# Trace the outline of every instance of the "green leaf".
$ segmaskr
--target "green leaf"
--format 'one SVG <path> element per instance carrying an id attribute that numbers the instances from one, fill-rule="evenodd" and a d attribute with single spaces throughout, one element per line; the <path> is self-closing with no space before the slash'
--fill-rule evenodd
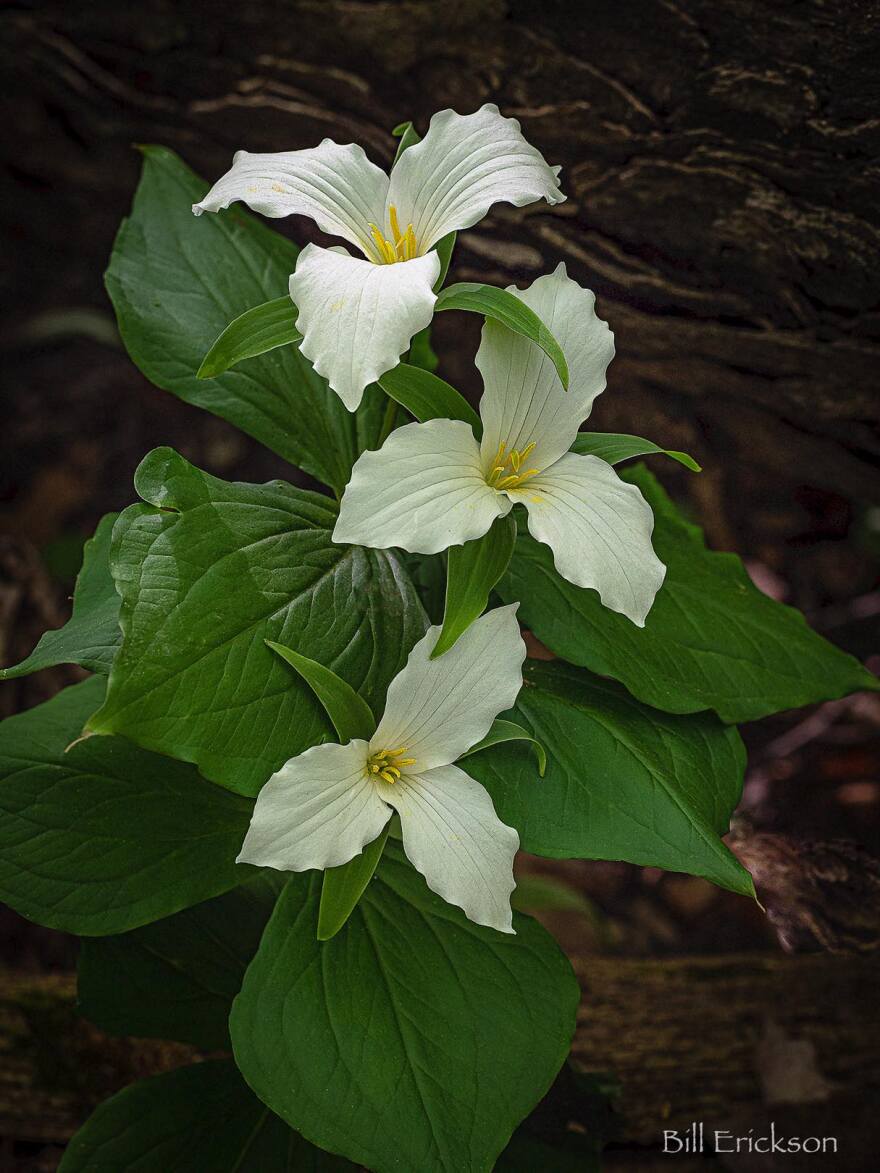
<path id="1" fill-rule="evenodd" d="M 376 871 L 390 830 L 390 823 L 373 842 L 367 845 L 361 853 L 346 864 L 324 870 L 318 919 L 317 938 L 321 941 L 329 940 L 338 933 L 348 919 Z"/>
<path id="2" fill-rule="evenodd" d="M 642 467 L 622 473 L 622 479 L 638 485 L 655 512 L 654 547 L 668 573 L 643 629 L 601 605 L 597 593 L 571 585 L 556 574 L 550 549 L 521 534 L 508 573 L 497 588 L 506 602 L 521 600 L 519 618 L 554 654 L 622 682 L 634 696 L 658 708 L 678 714 L 712 709 L 728 722 L 747 721 L 790 708 L 880 686 L 877 677 L 810 629 L 800 612 L 771 600 L 753 585 L 737 555 L 707 551 L 700 529 L 686 522 L 653 476 Z"/>
<path id="3" fill-rule="evenodd" d="M 415 129 L 412 121 L 408 120 L 394 127 L 392 131 L 392 135 L 400 140 L 396 152 L 392 167 L 396 164 L 407 149 L 421 141 L 421 137 Z"/>
<path id="4" fill-rule="evenodd" d="M 477 283 L 458 283 L 441 290 L 435 305 L 435 312 L 454 309 L 475 312 L 494 320 L 535 343 L 544 351 L 554 364 L 564 388 L 568 390 L 569 374 L 565 357 L 561 348 L 552 333 L 529 307 L 512 293 L 496 287 Z"/>
<path id="5" fill-rule="evenodd" d="M 228 325 L 213 344 L 203 360 L 196 376 L 201 379 L 214 378 L 245 359 L 256 357 L 279 347 L 300 342 L 303 338 L 295 326 L 296 308 L 287 294 L 247 310 Z"/>
<path id="6" fill-rule="evenodd" d="M 346 744 L 353 739 L 369 739 L 375 730 L 376 722 L 370 707 L 349 684 L 323 665 L 270 640 L 265 640 L 266 644 L 297 671 L 314 692 L 330 719 L 342 744 Z"/>
<path id="7" fill-rule="evenodd" d="M 427 555 L 410 554 L 405 551 L 401 554 L 431 623 L 437 625 L 441 625 L 444 610 L 446 581 L 445 552 L 434 555 Z"/>
<path id="8" fill-rule="evenodd" d="M 435 248 L 441 263 L 440 273 L 433 287 L 434 293 L 439 293 L 442 288 L 447 276 L 457 237 L 457 232 L 451 232 L 444 237 L 436 244 Z"/>
<path id="9" fill-rule="evenodd" d="M 430 892 L 394 842 L 389 841 L 375 877 L 343 929 L 329 942 L 316 941 L 317 877 L 294 876 L 277 904 L 232 1010 L 230 1025 L 237 1064 L 251 1087 L 281 1117 L 319 1146 L 340 1152 L 378 1173 L 488 1171 L 517 1124 L 546 1092 L 569 1050 L 580 993 L 568 962 L 548 933 L 527 918 L 515 914 L 516 937 L 471 924 L 460 911 Z"/>
<path id="10" fill-rule="evenodd" d="M 515 519 L 509 515 L 497 518 L 483 537 L 450 548 L 447 557 L 447 582 L 443 626 L 430 658 L 435 659 L 451 648 L 472 623 L 486 608 L 490 593 L 507 569 L 515 546 L 517 531 Z"/>
<path id="11" fill-rule="evenodd" d="M 526 740 L 530 742 L 534 748 L 538 763 L 538 773 L 541 778 L 546 773 L 547 761 L 547 756 L 543 745 L 526 730 L 514 722 L 499 718 L 494 721 L 487 735 L 472 746 L 458 759 L 461 760 L 490 747 L 512 741 Z"/>
<path id="12" fill-rule="evenodd" d="M 93 537 L 85 543 L 82 566 L 74 590 L 72 616 L 61 629 L 46 632 L 28 657 L 19 664 L 0 671 L 0 680 L 17 678 L 47 667 L 70 663 L 77 664 L 91 672 L 108 674 L 121 638 L 119 623 L 119 599 L 109 568 L 108 558 L 113 527 L 118 514 L 107 514 L 100 522 Z"/>
<path id="13" fill-rule="evenodd" d="M 380 386 L 390 397 L 403 406 L 421 423 L 436 418 L 457 419 L 469 424 L 476 430 L 481 430 L 481 422 L 477 413 L 457 390 L 443 380 L 426 370 L 401 362 L 397 367 L 383 374 L 378 381 Z"/>
<path id="14" fill-rule="evenodd" d="M 409 365 L 419 368 L 431 373 L 435 372 L 439 364 L 439 359 L 431 344 L 431 329 L 430 324 L 412 337 L 407 357 Z"/>
<path id="15" fill-rule="evenodd" d="M 230 1009 L 286 877 L 270 869 L 261 869 L 254 877 L 228 893 L 118 936 L 81 939 L 78 966 L 78 1011 L 108 1034 L 171 1039 L 211 1050 L 230 1049 L 228 1018 Z"/>
<path id="16" fill-rule="evenodd" d="M 242 1079 L 231 1060 L 214 1059 L 173 1070 L 133 1084 L 102 1103 L 70 1141 L 59 1166 L 59 1173 L 179 1173 L 342 1173 L 355 1170 L 349 1162 L 315 1148 L 293 1132 L 255 1097 Z"/>
<path id="17" fill-rule="evenodd" d="M 160 147 L 145 147 L 142 177 L 131 213 L 118 232 L 105 281 L 117 315 L 121 336 L 134 362 L 152 382 L 180 398 L 220 416 L 341 493 L 348 480 L 352 464 L 364 447 L 375 446 L 384 403 L 376 388 L 368 389 L 362 407 L 353 415 L 294 346 L 280 347 L 210 381 L 196 376 L 203 357 L 228 324 L 253 306 L 285 294 L 298 257 L 295 245 L 236 206 L 224 212 L 193 217 L 190 206 L 202 198 L 208 188 L 174 153 Z"/>
<path id="18" fill-rule="evenodd" d="M 627 434 L 593 433 L 579 433 L 571 449 L 575 453 L 583 455 L 594 455 L 613 465 L 634 457 L 651 454 L 665 454 L 693 472 L 702 472 L 701 466 L 686 453 L 662 448 L 650 441 L 639 437 Z"/>
<path id="19" fill-rule="evenodd" d="M 741 794 L 745 755 L 737 730 L 722 725 L 712 714 L 678 717 L 656 712 L 639 703 L 618 686 L 561 663 L 528 664 L 514 713 L 548 751 L 547 773 L 539 785 L 535 783 L 533 765 L 508 746 L 498 746 L 468 761 L 467 770 L 489 790 L 500 819 L 519 830 L 523 850 L 547 857 L 618 860 L 697 875 L 738 893 L 754 896 L 751 877 L 721 841 Z"/>
<path id="20" fill-rule="evenodd" d="M 311 689 L 265 645 L 267 640 L 290 646 L 347 679 L 374 711 L 383 704 L 387 686 L 426 627 L 424 613 L 406 572 L 392 553 L 334 544 L 330 538 L 338 512 L 330 499 L 276 481 L 262 486 L 224 482 L 193 467 L 170 449 L 157 449 L 144 460 L 135 478 L 139 494 L 151 504 L 129 507 L 118 523 L 111 562 L 122 599 L 123 643 L 111 672 L 106 703 L 88 724 L 93 733 L 119 733 L 144 746 L 196 764 L 209 779 L 251 796 L 288 759 L 333 736 L 326 716 Z"/>
<path id="21" fill-rule="evenodd" d="M 122 739 L 89 737 L 74 743 L 103 694 L 105 680 L 96 676 L 59 694 L 54 699 L 0 724 L 0 897 L 22 915 L 52 928 L 87 935 L 116 934 L 171 914 L 230 889 L 252 873 L 234 862 L 249 825 L 252 804 L 204 781 L 192 767 L 139 749 Z"/>

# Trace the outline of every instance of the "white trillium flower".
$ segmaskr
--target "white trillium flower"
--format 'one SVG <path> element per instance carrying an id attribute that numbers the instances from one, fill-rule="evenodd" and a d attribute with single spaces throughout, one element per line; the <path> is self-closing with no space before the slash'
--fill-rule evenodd
<path id="1" fill-rule="evenodd" d="M 413 648 L 406 664 L 389 685 L 384 714 L 371 741 L 356 739 L 345 745 L 320 743 L 287 762 L 261 789 L 238 861 L 288 871 L 331 868 L 349 862 L 380 834 L 395 810 L 400 815 L 404 852 L 432 889 L 448 902 L 460 906 L 472 921 L 512 934 L 510 894 L 515 885 L 511 866 L 520 841 L 517 832 L 497 819 L 489 792 L 453 763 L 487 734 L 496 716 L 513 705 L 520 688 L 526 651 L 516 619 L 517 605 L 501 607 L 477 619 L 451 650 L 434 661 L 429 658 L 441 630 L 433 626 Z"/>
<path id="2" fill-rule="evenodd" d="M 392 433 L 380 450 L 364 452 L 355 464 L 341 503 L 333 541 L 431 554 L 480 537 L 518 502 L 526 507 L 531 535 L 551 548 L 558 573 L 577 586 L 596 589 L 604 605 L 642 626 L 666 574 L 652 547 L 653 513 L 637 487 L 622 481 L 609 464 L 597 457 L 568 452 L 580 427 L 606 383 L 606 370 L 614 354 L 613 336 L 606 323 L 596 316 L 594 295 L 569 278 L 562 263 L 553 274 L 540 277 L 526 290 L 510 289 L 547 324 L 564 350 L 570 371 L 570 390 L 566 392 L 550 359 L 535 344 L 492 321 L 486 321 L 476 361 L 485 385 L 479 408 L 484 430 L 480 443 L 465 422 L 443 419 L 405 425 Z"/>
<path id="3" fill-rule="evenodd" d="M 563 201 L 557 173 L 523 137 L 517 120 L 502 117 L 495 105 L 486 105 L 467 117 L 448 109 L 434 115 L 425 138 L 402 154 L 390 177 L 371 162 L 359 145 L 340 145 L 327 138 L 317 148 L 266 154 L 236 152 L 232 167 L 193 208 L 195 214 L 224 209 L 237 199 L 270 218 L 298 214 L 312 218 L 322 230 L 355 246 L 365 258 L 350 255 L 343 247 L 323 248 L 311 243 L 301 251 L 289 292 L 299 311 L 296 326 L 302 335 L 301 351 L 353 412 L 360 403 L 364 388 L 396 365 L 414 335 L 430 323 L 436 298 L 433 289 L 442 267 L 435 247 L 446 234 L 476 225 L 497 201 L 522 206 L 543 198 L 552 205 Z"/>

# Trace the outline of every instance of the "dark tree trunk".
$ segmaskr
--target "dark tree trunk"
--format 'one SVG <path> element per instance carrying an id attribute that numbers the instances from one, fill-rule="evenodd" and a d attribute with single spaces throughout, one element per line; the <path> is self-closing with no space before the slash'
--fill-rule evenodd
<path id="1" fill-rule="evenodd" d="M 652 1154 L 660 1153 L 664 1129 L 686 1131 L 693 1121 L 704 1121 L 707 1138 L 716 1126 L 743 1135 L 765 1136 L 772 1118 L 783 1135 L 838 1137 L 837 1158 L 807 1167 L 856 1173 L 875 1169 L 880 1130 L 874 1105 L 878 1089 L 877 1058 L 880 1030 L 876 1008 L 878 962 L 825 956 L 793 957 L 757 954 L 675 960 L 572 958 L 584 991 L 571 1061 L 582 1070 L 612 1075 L 621 1089 L 615 1101 L 615 1137 L 606 1168 L 653 1169 Z M 73 981 L 66 977 L 31 977 L 0 971 L 0 1086 L 0 1137 L 21 1145 L 64 1144 L 100 1099 L 130 1082 L 197 1058 L 193 1049 L 170 1043 L 107 1038 L 75 1015 Z M 664 1156 L 657 1167 L 710 1172 L 720 1166 L 709 1157 Z M 734 1168 L 758 1171 L 779 1167 L 740 1162 Z M 579 1124 L 577 1098 L 570 1103 Z"/>
<path id="2" fill-rule="evenodd" d="M 235 147 L 263 150 L 305 147 L 325 136 L 362 142 L 379 163 L 393 155 L 387 128 L 411 116 L 422 130 L 429 113 L 448 104 L 465 112 L 488 100 L 520 119 L 530 140 L 562 168 L 568 202 L 556 210 L 500 208 L 476 230 L 463 234 L 457 260 L 458 276 L 522 282 L 564 258 L 577 278 L 594 287 L 619 339 L 612 388 L 595 412 L 596 427 L 646 432 L 650 423 L 668 443 L 691 442 L 710 463 L 714 452 L 851 495 L 876 498 L 879 401 L 875 384 L 880 342 L 880 209 L 878 198 L 880 8 L 875 0 L 661 0 L 528 3 L 498 0 L 251 0 L 238 6 L 152 0 L 133 5 L 104 0 L 74 6 L 60 2 L 8 9 L 2 18 L 7 71 L 2 117 L 15 187 L 4 219 L 20 248 L 3 275 L 11 305 L 24 311 L 100 301 L 97 277 L 137 179 L 136 140 L 163 141 L 210 177 L 225 169 Z M 450 368 L 463 383 L 473 379 L 462 357 Z"/>

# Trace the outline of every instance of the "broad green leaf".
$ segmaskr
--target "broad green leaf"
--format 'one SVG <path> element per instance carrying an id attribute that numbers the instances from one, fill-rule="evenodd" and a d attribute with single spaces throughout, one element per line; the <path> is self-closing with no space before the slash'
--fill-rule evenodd
<path id="1" fill-rule="evenodd" d="M 450 548 L 447 557 L 447 581 L 444 616 L 442 629 L 430 658 L 435 659 L 450 649 L 467 629 L 485 610 L 491 591 L 506 571 L 513 553 L 517 532 L 515 519 L 511 515 L 497 518 L 483 537 Z"/>
<path id="2" fill-rule="evenodd" d="M 232 321 L 223 331 L 213 344 L 203 360 L 197 374 L 197 378 L 203 379 L 216 377 L 245 359 L 256 357 L 279 347 L 300 342 L 303 338 L 295 326 L 296 308 L 287 294 L 247 310 Z"/>
<path id="3" fill-rule="evenodd" d="M 210 381 L 196 377 L 202 358 L 228 324 L 253 306 L 286 294 L 297 256 L 296 246 L 236 205 L 225 212 L 194 217 L 190 206 L 204 195 L 208 187 L 171 150 L 146 146 L 142 176 L 131 213 L 118 232 L 105 281 L 117 315 L 121 336 L 135 364 L 158 386 L 233 423 L 263 444 L 341 493 L 358 453 L 375 442 L 383 409 L 382 395 L 369 388 L 362 407 L 353 415 L 294 346 L 280 347 Z"/>
<path id="4" fill-rule="evenodd" d="M 339 932 L 356 906 L 377 868 L 390 830 L 390 825 L 386 825 L 379 837 L 365 847 L 361 853 L 345 865 L 324 870 L 318 919 L 317 936 L 320 941 L 329 940 Z"/>
<path id="5" fill-rule="evenodd" d="M 552 651 L 569 662 L 621 681 L 635 697 L 671 713 L 689 713 L 712 709 L 728 722 L 745 721 L 810 703 L 839 697 L 859 689 L 880 687 L 873 674 L 810 629 L 800 612 L 769 599 L 753 585 L 737 555 L 708 551 L 700 530 L 684 520 L 654 477 L 641 466 L 620 475 L 640 487 L 655 514 L 654 547 L 668 572 L 643 630 L 601 605 L 595 591 L 575 587 L 556 574 L 550 549 L 521 534 L 508 573 L 497 588 L 506 602 L 520 600 L 519 619 Z"/>
<path id="6" fill-rule="evenodd" d="M 467 763 L 467 770 L 489 790 L 500 819 L 519 830 L 523 850 L 547 857 L 617 860 L 698 875 L 735 892 L 754 896 L 751 878 L 721 840 L 741 795 L 745 754 L 738 732 L 708 714 L 680 717 L 659 713 L 634 700 L 621 687 L 559 662 L 528 664 L 514 714 L 548 750 L 547 775 L 536 784 L 533 763 L 516 750 L 504 745 L 479 754 Z"/>
<path id="7" fill-rule="evenodd" d="M 316 1148 L 294 1133 L 255 1097 L 229 1059 L 214 1059 L 173 1070 L 133 1084 L 102 1103 L 70 1141 L 59 1166 L 59 1173 L 190 1173 L 342 1173 L 355 1170 L 351 1163 Z"/>
<path id="8" fill-rule="evenodd" d="M 514 1128 L 545 1093 L 567 1054 L 580 994 L 569 964 L 553 940 L 533 921 L 515 914 L 515 937 L 477 926 L 430 891 L 390 839 L 375 877 L 342 930 L 329 942 L 315 939 L 318 877 L 294 876 L 280 898 L 233 1008 L 230 1023 L 236 1060 L 246 1080 L 264 1102 L 315 1144 L 343 1154 L 377 1173 L 489 1171 Z"/>
<path id="9" fill-rule="evenodd" d="M 457 390 L 443 380 L 427 371 L 403 362 L 380 377 L 379 385 L 389 396 L 404 407 L 421 423 L 436 418 L 459 419 L 477 429 L 481 429 L 481 422 L 477 413 Z"/>
<path id="10" fill-rule="evenodd" d="M 130 507 L 119 520 L 110 563 L 122 598 L 123 643 L 111 672 L 106 703 L 88 724 L 93 733 L 119 733 L 144 746 L 196 764 L 209 779 L 251 796 L 287 760 L 333 735 L 328 719 L 309 686 L 266 646 L 266 640 L 297 648 L 300 654 L 327 666 L 354 686 L 374 712 L 383 704 L 387 686 L 426 627 L 424 614 L 408 575 L 392 553 L 333 544 L 331 537 L 337 508 L 328 498 L 277 482 L 261 485 L 224 482 L 196 469 L 171 450 L 159 448 L 144 460 L 135 478 L 138 491 L 148 504 Z"/>
<path id="11" fill-rule="evenodd" d="M 231 891 L 166 918 L 116 936 L 82 939 L 78 964 L 78 1011 L 109 1034 L 171 1039 L 211 1050 L 229 1049 L 228 1015 L 286 876 L 270 869 L 260 869 L 254 877 Z"/>
<path id="12" fill-rule="evenodd" d="M 370 707 L 349 684 L 323 665 L 275 642 L 266 639 L 267 646 L 294 668 L 314 692 L 331 721 L 342 745 L 356 738 L 369 740 L 375 730 L 376 722 Z"/>
<path id="13" fill-rule="evenodd" d="M 476 743 L 458 759 L 461 760 L 490 747 L 507 742 L 525 740 L 530 742 L 533 746 L 538 763 L 538 773 L 541 778 L 546 773 L 547 759 L 546 752 L 543 745 L 526 730 L 514 722 L 499 718 L 494 721 L 487 735 Z"/>
<path id="14" fill-rule="evenodd" d="M 435 312 L 454 309 L 475 312 L 494 320 L 537 344 L 553 362 L 564 388 L 568 390 L 569 374 L 565 357 L 559 344 L 551 332 L 536 314 L 521 300 L 512 293 L 496 287 L 478 283 L 458 283 L 441 290 L 435 305 Z"/>
<path id="15" fill-rule="evenodd" d="M 112 530 L 118 514 L 107 514 L 100 522 L 93 537 L 85 543 L 82 568 L 76 581 L 71 618 L 62 628 L 45 633 L 29 656 L 19 664 L 0 671 L 0 680 L 20 677 L 47 667 L 70 663 L 77 664 L 91 672 L 107 674 L 120 642 L 119 613 L 120 601 L 110 572 L 108 559 Z"/>
<path id="16" fill-rule="evenodd" d="M 139 749 L 119 737 L 78 739 L 88 717 L 100 703 L 106 683 L 94 677 L 59 694 L 54 699 L 0 724 L 0 897 L 22 915 L 46 926 L 85 935 L 116 934 L 174 913 L 232 888 L 253 873 L 234 862 L 249 824 L 252 804 L 203 780 L 192 766 Z"/>
<path id="17" fill-rule="evenodd" d="M 594 433 L 579 433 L 571 449 L 575 453 L 583 455 L 594 455 L 613 465 L 638 456 L 653 454 L 665 454 L 693 472 L 702 472 L 701 466 L 690 456 L 683 452 L 662 448 L 650 441 L 628 434 Z"/>

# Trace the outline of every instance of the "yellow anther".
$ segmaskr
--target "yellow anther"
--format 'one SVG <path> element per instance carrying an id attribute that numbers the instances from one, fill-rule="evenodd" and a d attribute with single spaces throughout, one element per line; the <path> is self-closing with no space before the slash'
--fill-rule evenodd
<path id="1" fill-rule="evenodd" d="M 393 263 L 413 259 L 417 256 L 418 252 L 416 237 L 411 222 L 405 232 L 401 232 L 396 206 L 390 205 L 388 211 L 391 228 L 392 240 L 387 239 L 376 224 L 369 222 L 369 230 L 379 256 L 379 263 Z"/>
<path id="2" fill-rule="evenodd" d="M 506 444 L 502 442 L 486 477 L 487 484 L 499 491 L 515 488 L 540 471 L 538 468 L 523 469 L 523 464 L 536 446 L 536 442 L 531 442 L 521 450 L 511 449 L 509 453 L 506 452 Z"/>
<path id="3" fill-rule="evenodd" d="M 389 216 L 392 233 L 395 244 L 399 244 L 402 239 L 402 235 L 400 231 L 396 207 L 393 205 L 389 205 Z"/>
<path id="4" fill-rule="evenodd" d="M 401 758 L 406 749 L 406 745 L 393 749 L 383 749 L 375 752 L 369 756 L 367 763 L 367 775 L 380 778 L 386 783 L 393 784 L 399 780 L 403 769 L 415 763 L 415 758 Z"/>

